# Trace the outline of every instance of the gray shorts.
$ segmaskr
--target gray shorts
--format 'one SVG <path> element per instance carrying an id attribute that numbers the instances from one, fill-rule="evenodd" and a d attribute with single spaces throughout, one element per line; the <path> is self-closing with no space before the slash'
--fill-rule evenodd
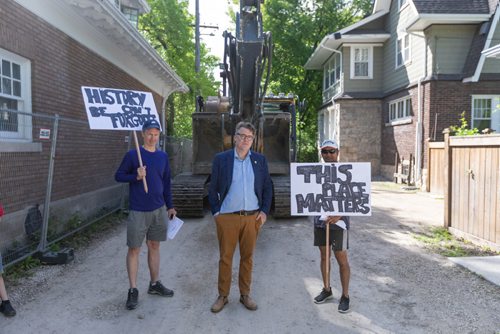
<path id="1" fill-rule="evenodd" d="M 3 274 L 3 262 L 2 257 L 0 252 L 0 275 Z"/>
<path id="2" fill-rule="evenodd" d="M 340 229 L 330 229 L 329 242 L 332 247 L 333 251 L 344 251 L 348 249 L 349 245 L 348 230 Z M 314 246 L 326 246 L 326 229 L 314 227 Z"/>
<path id="3" fill-rule="evenodd" d="M 163 206 L 153 211 L 144 212 L 131 210 L 127 222 L 127 246 L 131 248 L 137 248 L 141 246 L 145 236 L 147 240 L 156 241 L 165 241 L 167 236 L 167 221 L 168 217 L 166 207 Z"/>

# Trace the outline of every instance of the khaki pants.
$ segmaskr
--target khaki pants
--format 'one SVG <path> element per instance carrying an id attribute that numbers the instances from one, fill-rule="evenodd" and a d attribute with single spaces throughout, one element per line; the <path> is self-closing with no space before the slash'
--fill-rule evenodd
<path id="1" fill-rule="evenodd" d="M 220 214 L 215 217 L 220 254 L 218 282 L 218 290 L 220 296 L 228 296 L 230 291 L 232 271 L 232 262 L 233 256 L 237 243 L 239 242 L 240 261 L 239 270 L 239 289 L 241 295 L 249 295 L 252 277 L 253 257 L 253 253 L 258 235 L 259 229 L 256 219 L 257 213 L 249 216 L 241 216 L 234 214 Z"/>

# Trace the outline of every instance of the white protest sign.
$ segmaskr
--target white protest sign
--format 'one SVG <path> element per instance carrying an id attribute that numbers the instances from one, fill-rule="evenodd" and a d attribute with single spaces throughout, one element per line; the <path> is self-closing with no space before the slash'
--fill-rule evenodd
<path id="1" fill-rule="evenodd" d="M 161 125 L 152 94 L 148 92 L 135 91 L 123 89 L 119 89 L 92 87 L 81 86 L 81 89 L 88 118 L 89 125 L 91 129 L 119 130 L 142 130 L 142 125 L 148 120 L 155 120 Z"/>
<path id="2" fill-rule="evenodd" d="M 371 170 L 370 163 L 291 163 L 291 215 L 300 216 L 315 216 L 319 215 L 340 216 L 371 216 Z"/>

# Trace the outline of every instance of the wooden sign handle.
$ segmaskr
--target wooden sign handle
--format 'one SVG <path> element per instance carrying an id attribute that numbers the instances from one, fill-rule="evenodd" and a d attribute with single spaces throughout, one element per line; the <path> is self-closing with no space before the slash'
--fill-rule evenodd
<path id="1" fill-rule="evenodd" d="M 329 243 L 330 231 L 329 223 L 327 225 L 325 220 L 326 238 L 326 252 L 325 271 L 325 280 L 324 285 L 325 283 L 325 287 L 327 290 L 330 286 L 329 274 L 330 262 L 330 247 Z"/>
<path id="2" fill-rule="evenodd" d="M 133 133 L 135 144 L 138 156 L 139 163 L 140 167 L 143 167 L 143 164 L 140 149 L 137 136 L 136 131 L 132 131 Z M 144 178 L 142 179 L 145 193 L 148 193 L 148 188 L 146 180 L 146 177 L 142 177 Z"/>

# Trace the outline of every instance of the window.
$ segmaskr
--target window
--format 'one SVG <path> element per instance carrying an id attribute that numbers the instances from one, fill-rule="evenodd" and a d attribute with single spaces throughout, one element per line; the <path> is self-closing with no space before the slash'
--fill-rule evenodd
<path id="1" fill-rule="evenodd" d="M 410 36 L 409 34 L 405 34 L 405 35 L 397 40 L 396 53 L 396 68 L 397 68 L 409 62 L 410 60 Z"/>
<path id="2" fill-rule="evenodd" d="M 123 7 L 122 5 L 121 10 L 123 14 L 126 18 L 133 26 L 137 28 L 138 26 L 138 18 L 139 14 L 138 9 L 124 6 Z"/>
<path id="3" fill-rule="evenodd" d="M 472 102 L 472 117 L 471 128 L 476 128 L 480 130 L 480 131 L 486 128 L 490 128 L 494 130 L 498 133 L 500 132 L 500 96 L 474 96 Z"/>
<path id="4" fill-rule="evenodd" d="M 351 79 L 371 79 L 373 75 L 373 46 L 351 46 Z"/>
<path id="5" fill-rule="evenodd" d="M 405 98 L 394 101 L 390 103 L 389 104 L 389 122 L 391 122 L 403 119 L 408 118 L 411 116 L 411 98 L 409 97 L 405 97 Z"/>
<path id="6" fill-rule="evenodd" d="M 340 93 L 341 87 L 341 57 L 339 53 L 334 53 L 324 67 L 323 80 L 323 101 L 329 100 L 334 96 Z"/>
<path id="7" fill-rule="evenodd" d="M 17 113 L 17 111 L 26 112 L 31 112 L 31 103 L 30 62 L 26 59 L 11 53 L 0 48 L 0 140 L 15 140 L 30 141 L 32 137 L 31 124 L 31 117 L 23 114 Z"/>

